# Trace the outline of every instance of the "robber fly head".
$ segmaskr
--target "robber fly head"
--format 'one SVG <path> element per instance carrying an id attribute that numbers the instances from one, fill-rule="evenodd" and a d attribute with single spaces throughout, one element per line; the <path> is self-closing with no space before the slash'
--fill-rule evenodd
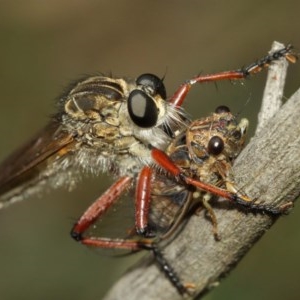
<path id="1" fill-rule="evenodd" d="M 68 130 L 72 132 L 73 134 L 91 142 L 103 144 L 105 140 L 109 141 L 121 139 L 136 143 L 140 141 L 146 145 L 150 144 L 160 149 L 164 148 L 169 138 L 161 125 L 177 123 L 180 119 L 177 111 L 166 100 L 166 92 L 165 87 L 161 79 L 154 75 L 150 74 L 143 74 L 135 80 L 131 80 L 120 78 L 113 78 L 101 76 L 90 77 L 78 83 L 63 99 L 61 103 L 62 119 Z M 136 140 L 128 138 L 133 136 Z M 130 144 L 125 143 L 127 147 Z"/>

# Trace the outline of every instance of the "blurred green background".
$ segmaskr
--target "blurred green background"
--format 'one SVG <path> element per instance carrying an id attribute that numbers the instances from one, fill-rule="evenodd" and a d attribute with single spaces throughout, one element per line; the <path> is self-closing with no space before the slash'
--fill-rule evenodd
<path id="1" fill-rule="evenodd" d="M 239 68 L 267 53 L 274 39 L 300 47 L 299 22 L 300 1 L 207 1 L 76 1 L 16 1 L 0 0 L 0 84 L 1 88 L 0 111 L 1 160 L 46 123 L 50 114 L 54 111 L 54 101 L 69 82 L 85 74 L 100 72 L 135 77 L 147 71 L 165 77 L 165 83 L 170 96 L 180 83 L 196 74 Z M 35 197 L 0 212 L 0 299 L 74 299 L 78 300 L 101 299 L 107 290 L 137 257 L 113 258 L 96 253 L 74 242 L 69 236 L 69 231 L 73 223 L 90 203 L 109 186 L 108 178 L 104 175 L 100 178 L 83 181 L 74 192 L 57 190 Z M 203 299 L 207 300 L 230 299 L 299 299 L 300 289 L 300 238 L 298 230 L 300 210 L 297 204 L 295 210 L 287 217 L 283 217 L 257 244 L 232 273 L 218 288 Z M 242 84 L 219 83 L 217 90 L 214 84 L 195 86 L 185 106 L 194 118 L 205 116 L 221 104 L 229 105 L 234 113 L 242 110 L 242 115 L 250 119 L 253 133 L 265 80 L 265 72 Z M 285 93 L 288 98 L 300 85 L 300 63 L 290 67 Z"/>

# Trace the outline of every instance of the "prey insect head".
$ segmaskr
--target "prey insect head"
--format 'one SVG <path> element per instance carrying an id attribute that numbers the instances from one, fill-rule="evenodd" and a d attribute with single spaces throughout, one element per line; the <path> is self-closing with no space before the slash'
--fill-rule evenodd
<path id="1" fill-rule="evenodd" d="M 240 152 L 244 144 L 245 139 L 248 126 L 248 119 L 242 119 L 238 124 L 235 117 L 231 112 L 227 106 L 219 106 L 211 116 L 194 121 L 190 126 L 187 135 L 188 145 L 193 161 L 198 164 L 201 164 L 208 159 L 221 160 L 226 157 L 226 159 L 233 160 Z"/>

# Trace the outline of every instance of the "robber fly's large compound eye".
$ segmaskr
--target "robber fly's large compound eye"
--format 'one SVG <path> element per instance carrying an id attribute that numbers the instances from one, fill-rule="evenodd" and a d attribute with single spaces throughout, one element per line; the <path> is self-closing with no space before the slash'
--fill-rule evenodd
<path id="1" fill-rule="evenodd" d="M 219 114 L 223 113 L 230 112 L 230 110 L 227 106 L 223 105 L 220 106 L 219 106 L 215 109 L 215 113 Z"/>
<path id="2" fill-rule="evenodd" d="M 209 140 L 207 148 L 209 154 L 216 155 L 220 154 L 223 151 L 224 147 L 224 141 L 218 136 L 214 136 Z"/>
<path id="3" fill-rule="evenodd" d="M 166 95 L 166 90 L 162 80 L 158 77 L 157 76 L 152 74 L 147 73 L 141 75 L 136 79 L 136 83 L 137 85 L 141 85 L 149 88 L 150 91 L 152 96 L 157 95 L 157 94 L 161 96 L 161 98 L 165 100 L 167 96 Z"/>
<path id="4" fill-rule="evenodd" d="M 152 127 L 156 124 L 158 117 L 159 112 L 156 104 L 152 98 L 143 91 L 136 89 L 131 92 L 128 98 L 128 112 L 131 119 L 136 125 L 143 128 L 147 128 Z"/>

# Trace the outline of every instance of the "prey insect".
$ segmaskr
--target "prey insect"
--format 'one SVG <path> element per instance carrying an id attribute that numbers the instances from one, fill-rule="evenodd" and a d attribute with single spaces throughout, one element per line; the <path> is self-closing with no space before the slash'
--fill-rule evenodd
<path id="1" fill-rule="evenodd" d="M 116 178 L 116 182 L 85 212 L 72 229 L 72 237 L 83 244 L 106 248 L 123 248 L 133 250 L 145 248 L 148 244 L 129 240 L 102 238 L 84 238 L 84 232 L 117 201 L 123 192 L 134 185 L 136 179 L 135 220 L 135 230 L 137 234 L 146 237 L 153 235 L 148 225 L 151 196 L 150 183 L 152 169 L 163 168 L 175 182 L 179 181 L 185 186 L 192 186 L 213 194 L 238 202 L 246 201 L 238 193 L 220 189 L 191 177 L 191 173 L 186 173 L 164 152 L 178 134 L 189 125 L 189 120 L 181 107 L 189 91 L 194 84 L 214 81 L 243 79 L 259 71 L 282 56 L 293 63 L 296 58 L 290 45 L 282 49 L 266 56 L 245 68 L 233 71 L 197 76 L 180 86 L 173 96 L 167 99 L 166 90 L 161 79 L 151 74 L 143 74 L 135 80 L 102 76 L 88 77 L 77 82 L 58 101 L 58 112 L 51 120 L 47 126 L 30 141 L 6 159 L 0 166 L 0 209 L 41 191 L 48 185 L 55 187 L 64 185 L 75 186 L 79 172 L 90 172 L 97 175 L 101 172 L 110 173 Z"/>
<path id="2" fill-rule="evenodd" d="M 220 240 L 217 227 L 217 221 L 214 211 L 209 202 L 214 196 L 221 196 L 237 205 L 257 211 L 274 214 L 281 214 L 291 207 L 292 203 L 286 203 L 281 206 L 275 206 L 250 199 L 236 187 L 231 169 L 234 161 L 243 148 L 249 123 L 247 119 L 243 118 L 238 122 L 227 106 L 219 106 L 212 115 L 193 121 L 174 138 L 165 151 L 165 154 L 177 168 L 180 168 L 180 174 L 176 181 L 172 176 L 168 176 L 163 169 L 153 171 L 149 166 L 144 167 L 140 173 L 137 185 L 137 190 L 142 189 L 149 192 L 149 205 L 145 222 L 147 230 L 142 233 L 135 230 L 131 231 L 125 239 L 106 239 L 88 236 L 81 239 L 82 243 L 90 246 L 103 247 L 103 242 L 110 244 L 119 243 L 118 247 L 130 248 L 132 250 L 151 250 L 157 262 L 167 277 L 181 294 L 188 293 L 188 287 L 192 288 L 192 284 L 184 285 L 181 281 L 172 267 L 164 257 L 160 249 L 161 244 L 165 245 L 173 239 L 180 230 L 187 216 L 203 206 L 207 211 L 212 222 L 214 238 Z M 87 214 L 92 213 L 88 209 Z M 101 197 L 98 201 L 102 203 Z"/>

